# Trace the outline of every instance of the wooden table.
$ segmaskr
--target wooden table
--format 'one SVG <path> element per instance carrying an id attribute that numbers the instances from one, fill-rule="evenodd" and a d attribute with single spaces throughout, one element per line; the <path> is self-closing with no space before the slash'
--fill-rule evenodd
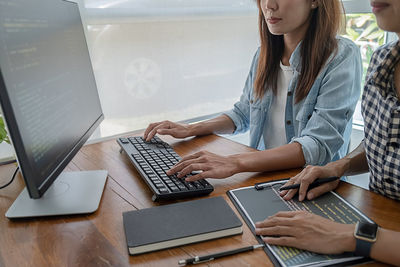
<path id="1" fill-rule="evenodd" d="M 201 254 L 201 255 L 258 243 L 244 221 L 243 234 L 136 256 L 129 256 L 122 223 L 122 212 L 174 202 L 153 203 L 151 199 L 152 194 L 126 156 L 119 153 L 119 145 L 113 140 L 105 142 L 84 146 L 68 166 L 66 170 L 91 170 L 106 169 L 109 173 L 99 209 L 95 213 L 84 216 L 68 216 L 15 220 L 10 220 L 1 215 L 0 224 L 0 266 L 126 266 L 130 265 L 151 266 L 177 266 L 178 260 Z M 380 225 L 387 228 L 400 231 L 400 206 L 397 202 L 346 183 L 342 183 L 336 191 Z M 171 144 L 179 155 L 185 155 L 204 150 L 226 155 L 244 152 L 253 151 L 253 149 L 218 136 L 211 135 L 182 141 L 167 137 L 162 138 Z M 288 170 L 279 172 L 261 173 L 241 173 L 227 179 L 219 180 L 215 179 L 209 180 L 215 189 L 208 197 L 223 196 L 229 205 L 237 212 L 230 200 L 226 195 L 226 191 L 235 188 L 252 185 L 257 182 L 285 178 L 295 175 L 300 170 Z M 262 250 L 219 259 L 202 266 L 272 266 L 270 260 Z M 4 214 L 24 187 L 23 179 L 19 174 L 16 180 L 6 189 L 0 190 L 0 214 Z M 7 181 L 15 169 L 15 164 L 0 167 L 1 183 Z M 375 262 L 373 266 L 385 266 Z"/>

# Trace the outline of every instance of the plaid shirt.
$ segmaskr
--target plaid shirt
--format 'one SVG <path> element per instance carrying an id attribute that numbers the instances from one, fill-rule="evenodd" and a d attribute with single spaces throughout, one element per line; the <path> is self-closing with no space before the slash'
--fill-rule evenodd
<path id="1" fill-rule="evenodd" d="M 378 49 L 373 55 L 368 69 L 365 88 L 362 97 L 362 113 L 364 120 L 364 130 L 365 134 L 364 143 L 365 149 L 370 171 L 370 182 L 369 186 L 371 190 L 394 199 L 400 200 L 400 103 L 394 83 L 394 69 L 397 63 L 400 59 L 400 41 L 398 41 L 384 46 Z"/>

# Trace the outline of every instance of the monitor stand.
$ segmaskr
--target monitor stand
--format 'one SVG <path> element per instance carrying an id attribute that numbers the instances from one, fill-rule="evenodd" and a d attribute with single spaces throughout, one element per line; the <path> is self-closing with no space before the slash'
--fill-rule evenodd
<path id="1" fill-rule="evenodd" d="M 107 171 L 103 170 L 97 171 L 62 172 L 59 176 L 48 189 L 40 199 L 31 199 L 25 187 L 6 213 L 6 218 L 20 218 L 46 216 L 67 215 L 92 213 L 98 209 L 99 204 L 107 177 Z"/>

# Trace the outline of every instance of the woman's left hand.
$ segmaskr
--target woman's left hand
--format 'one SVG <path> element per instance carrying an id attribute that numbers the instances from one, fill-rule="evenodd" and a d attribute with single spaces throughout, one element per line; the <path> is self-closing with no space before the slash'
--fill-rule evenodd
<path id="1" fill-rule="evenodd" d="M 261 222 L 256 223 L 256 235 L 263 235 L 263 239 L 267 244 L 294 247 L 318 253 L 327 254 L 339 254 L 348 251 L 355 251 L 355 239 L 353 235 L 355 225 L 337 223 L 306 211 L 292 211 L 290 212 L 280 212 L 272 216 Z"/>
<path id="2" fill-rule="evenodd" d="M 190 173 L 194 171 L 202 171 L 195 175 L 186 178 L 186 181 L 195 181 L 200 179 L 209 178 L 225 178 L 233 175 L 238 172 L 238 159 L 234 156 L 222 156 L 206 151 L 201 151 L 194 154 L 185 157 L 178 163 L 166 173 L 170 175 L 178 173 L 177 177 L 181 178 Z"/>

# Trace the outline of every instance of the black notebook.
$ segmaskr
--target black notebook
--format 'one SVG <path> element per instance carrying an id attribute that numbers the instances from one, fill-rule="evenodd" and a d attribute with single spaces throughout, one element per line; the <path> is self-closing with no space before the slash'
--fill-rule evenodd
<path id="1" fill-rule="evenodd" d="M 222 197 L 217 197 L 160 206 L 139 210 L 131 211 L 123 213 L 123 220 L 129 253 L 133 255 L 203 241 L 242 233 L 242 223 L 233 211 Z"/>

